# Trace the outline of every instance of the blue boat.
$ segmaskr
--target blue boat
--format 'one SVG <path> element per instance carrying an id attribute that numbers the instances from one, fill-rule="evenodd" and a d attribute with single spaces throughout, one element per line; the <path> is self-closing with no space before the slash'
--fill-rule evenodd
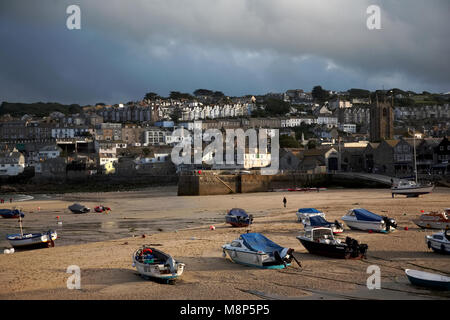
<path id="1" fill-rule="evenodd" d="M 234 209 L 229 210 L 225 218 L 226 222 L 230 224 L 234 227 L 246 227 L 252 224 L 253 219 L 253 215 L 248 215 L 244 209 L 236 208 L 232 208 Z"/>
<path id="2" fill-rule="evenodd" d="M 315 216 L 312 216 L 303 220 L 304 226 L 305 226 L 305 230 L 313 228 L 319 228 L 321 227 L 328 228 L 332 229 L 333 234 L 342 233 L 343 231 L 343 227 L 342 223 L 341 223 L 336 220 L 335 222 L 331 222 L 327 221 L 324 217 L 323 217 L 319 215 Z"/>
<path id="3" fill-rule="evenodd" d="M 232 261 L 237 263 L 261 268 L 272 269 L 280 269 L 288 267 L 293 259 L 300 265 L 293 255 L 294 249 L 282 247 L 259 233 L 247 233 L 245 234 L 241 234 L 239 238 L 228 244 L 222 246 L 224 258 L 228 252 L 228 254 Z"/>
<path id="4" fill-rule="evenodd" d="M 0 216 L 2 216 L 2 218 L 19 218 L 20 215 L 23 218 L 25 216 L 23 212 L 17 209 L 12 209 L 14 210 L 8 209 L 0 209 Z"/>
<path id="5" fill-rule="evenodd" d="M 440 290 L 444 290 L 446 291 L 450 290 L 450 277 L 421 271 L 409 269 L 405 269 L 406 276 L 413 285 L 415 285 L 432 289 Z"/>
<path id="6" fill-rule="evenodd" d="M 319 215 L 320 216 L 325 217 L 325 214 L 322 212 L 314 208 L 299 208 L 296 214 L 299 222 L 302 222 L 303 219 L 311 216 L 315 216 Z"/>
<path id="7" fill-rule="evenodd" d="M 341 218 L 347 224 L 349 228 L 353 229 L 362 230 L 369 230 L 379 232 L 386 233 L 390 231 L 394 231 L 397 227 L 395 219 L 390 218 L 383 216 L 378 215 L 365 209 L 360 208 L 349 210 L 347 214 Z"/>

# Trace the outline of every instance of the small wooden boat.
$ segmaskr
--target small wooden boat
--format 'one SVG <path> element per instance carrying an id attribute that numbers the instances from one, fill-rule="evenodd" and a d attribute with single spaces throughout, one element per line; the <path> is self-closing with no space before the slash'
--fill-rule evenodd
<path id="1" fill-rule="evenodd" d="M 18 249 L 30 249 L 39 248 L 54 247 L 54 242 L 57 238 L 57 232 L 52 230 L 48 230 L 47 232 L 37 233 L 23 233 L 22 220 L 19 216 L 20 233 L 16 234 L 8 234 L 6 238 L 12 247 Z"/>
<path id="2" fill-rule="evenodd" d="M 236 208 L 232 208 L 234 209 L 229 210 L 225 218 L 226 222 L 234 227 L 246 227 L 253 223 L 253 217 L 252 215 L 248 215 L 244 209 Z"/>
<path id="3" fill-rule="evenodd" d="M 397 228 L 397 224 L 395 219 L 390 218 L 383 216 L 383 217 L 364 209 L 358 208 L 360 209 L 352 209 L 348 211 L 346 215 L 341 218 L 347 225 L 350 229 L 363 230 L 371 230 L 377 232 L 387 233 L 388 232 L 393 231 Z"/>
<path id="4" fill-rule="evenodd" d="M 425 237 L 428 248 L 433 250 L 434 252 L 450 254 L 450 229 L 447 229 L 447 230 L 440 232 L 434 234 L 430 236 L 428 235 Z"/>
<path id="5" fill-rule="evenodd" d="M 438 274 L 409 269 L 405 269 L 406 276 L 413 285 L 430 288 L 430 289 L 445 290 L 450 290 L 450 277 Z"/>
<path id="6" fill-rule="evenodd" d="M 294 249 L 282 247 L 270 240 L 260 233 L 246 233 L 241 235 L 238 239 L 234 240 L 230 243 L 222 246 L 224 257 L 229 256 L 233 262 L 245 265 L 262 268 L 271 269 L 281 269 L 285 268 L 291 264 L 293 258 L 299 265 L 301 267 L 300 263 L 296 260 L 293 254 Z"/>
<path id="7" fill-rule="evenodd" d="M 447 208 L 440 212 L 430 212 L 422 214 L 418 219 L 414 219 L 413 222 L 417 225 L 422 228 L 435 229 L 450 229 L 450 217 L 449 219 L 450 208 Z"/>
<path id="8" fill-rule="evenodd" d="M 417 197 L 420 195 L 427 194 L 432 192 L 434 188 L 434 185 L 430 184 L 431 185 L 425 185 L 409 180 L 400 180 L 400 182 L 396 185 L 391 187 L 392 198 L 396 195 L 405 195 L 408 197 Z"/>
<path id="9" fill-rule="evenodd" d="M 75 203 L 67 208 L 73 212 L 71 213 L 80 214 L 81 214 L 90 212 L 90 208 L 88 208 L 85 206 L 78 203 Z"/>
<path id="10" fill-rule="evenodd" d="M 132 259 L 133 261 L 133 265 L 142 277 L 148 279 L 150 278 L 168 281 L 173 281 L 181 276 L 185 268 L 185 264 L 174 260 L 170 255 L 152 247 L 146 246 L 144 245 L 133 253 Z"/>
<path id="11" fill-rule="evenodd" d="M 335 258 L 346 259 L 360 259 L 365 258 L 368 247 L 366 244 L 359 244 L 357 240 L 347 237 L 344 243 L 339 240 L 334 238 L 333 233 L 331 228 L 314 228 L 306 231 L 301 235 L 296 237 L 308 251 L 313 254 L 321 255 Z"/>
<path id="12" fill-rule="evenodd" d="M 3 218 L 7 218 L 5 219 L 12 218 L 19 218 L 19 214 L 22 218 L 24 217 L 24 213 L 18 209 L 0 209 L 0 216 Z"/>

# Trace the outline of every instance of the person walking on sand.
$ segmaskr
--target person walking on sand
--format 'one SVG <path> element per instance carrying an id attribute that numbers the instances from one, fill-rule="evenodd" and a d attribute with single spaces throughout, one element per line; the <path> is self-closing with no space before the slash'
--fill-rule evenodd
<path id="1" fill-rule="evenodd" d="M 285 207 L 286 209 L 287 200 L 285 196 L 283 199 L 284 208 Z"/>

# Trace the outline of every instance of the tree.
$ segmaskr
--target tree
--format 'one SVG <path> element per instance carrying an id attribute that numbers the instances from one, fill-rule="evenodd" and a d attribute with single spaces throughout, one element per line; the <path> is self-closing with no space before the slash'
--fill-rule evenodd
<path id="1" fill-rule="evenodd" d="M 289 112 L 290 111 L 290 107 L 288 103 L 281 100 L 276 99 L 272 98 L 268 98 L 265 102 L 266 106 L 265 105 L 265 110 L 267 114 L 272 116 L 283 115 Z"/>
<path id="2" fill-rule="evenodd" d="M 309 140 L 307 144 L 307 148 L 310 149 L 315 149 L 316 147 L 316 142 L 313 140 Z"/>
<path id="3" fill-rule="evenodd" d="M 177 91 L 171 91 L 169 97 L 172 99 L 190 99 L 193 97 L 188 93 L 181 93 Z"/>
<path id="4" fill-rule="evenodd" d="M 182 114 L 181 109 L 177 106 L 176 106 L 170 115 L 170 117 L 175 124 L 178 124 L 180 117 L 181 119 Z"/>
<path id="5" fill-rule="evenodd" d="M 281 149 L 282 148 L 298 148 L 299 146 L 299 144 L 297 140 L 293 137 L 289 135 L 281 135 L 279 139 Z"/>
<path id="6" fill-rule="evenodd" d="M 144 99 L 149 100 L 154 100 L 160 98 L 160 96 L 156 93 L 152 92 L 148 92 L 147 94 L 146 92 Z"/>
<path id="7" fill-rule="evenodd" d="M 323 87 L 320 86 L 315 86 L 312 91 L 312 95 L 315 100 L 322 103 L 329 99 L 329 92 L 321 88 Z"/>
<path id="8" fill-rule="evenodd" d="M 213 95 L 213 91 L 205 89 L 198 89 L 193 92 L 195 96 L 211 96 Z"/>

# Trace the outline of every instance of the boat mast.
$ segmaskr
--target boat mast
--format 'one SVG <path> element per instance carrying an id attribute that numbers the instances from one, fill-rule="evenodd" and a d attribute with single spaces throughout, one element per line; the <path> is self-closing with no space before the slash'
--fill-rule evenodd
<path id="1" fill-rule="evenodd" d="M 23 237 L 22 221 L 21 215 L 21 212 L 19 209 L 19 223 L 21 235 Z"/>
<path id="2" fill-rule="evenodd" d="M 417 185 L 418 182 L 417 168 L 416 157 L 416 153 L 415 136 L 415 129 L 414 127 L 413 134 L 413 142 L 414 158 L 414 165 L 415 177 L 415 181 Z"/>

